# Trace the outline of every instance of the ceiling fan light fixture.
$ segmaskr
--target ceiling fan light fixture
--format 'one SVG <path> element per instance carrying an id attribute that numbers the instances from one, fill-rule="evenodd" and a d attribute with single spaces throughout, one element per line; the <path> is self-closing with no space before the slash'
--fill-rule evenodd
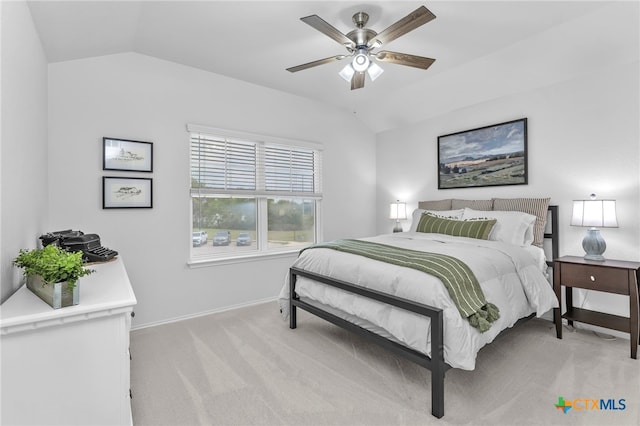
<path id="1" fill-rule="evenodd" d="M 351 64 L 353 68 L 356 72 L 362 72 L 366 71 L 370 64 L 370 60 L 365 50 L 363 49 L 358 51 L 358 53 L 354 57 Z"/>
<path id="2" fill-rule="evenodd" d="M 384 71 L 384 69 L 375 63 L 371 62 L 367 70 L 367 72 L 372 81 L 375 81 Z"/>
<path id="3" fill-rule="evenodd" d="M 351 65 L 352 64 L 347 64 L 339 73 L 339 74 L 345 81 L 350 82 L 352 78 L 355 73 L 355 71 Z"/>

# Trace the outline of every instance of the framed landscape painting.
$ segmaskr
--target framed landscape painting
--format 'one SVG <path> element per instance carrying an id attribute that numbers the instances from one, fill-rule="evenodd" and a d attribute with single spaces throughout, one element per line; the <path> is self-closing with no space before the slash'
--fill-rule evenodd
<path id="1" fill-rule="evenodd" d="M 511 121 L 445 135 L 438 137 L 438 189 L 478 187 L 510 185 L 520 185 L 528 183 L 527 159 L 527 118 Z"/>

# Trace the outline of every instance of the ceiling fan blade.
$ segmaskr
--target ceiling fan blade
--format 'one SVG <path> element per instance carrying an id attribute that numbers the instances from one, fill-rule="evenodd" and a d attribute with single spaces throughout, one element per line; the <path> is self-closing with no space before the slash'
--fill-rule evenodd
<path id="1" fill-rule="evenodd" d="M 375 55 L 376 59 L 383 62 L 387 62 L 402 65 L 414 67 L 427 70 L 435 61 L 435 59 L 413 55 L 389 51 L 382 51 Z"/>
<path id="2" fill-rule="evenodd" d="M 430 21 L 436 18 L 436 16 L 424 6 L 421 6 L 411 13 L 390 26 L 375 36 L 368 44 L 370 48 L 377 40 L 379 45 L 388 43 Z"/>
<path id="3" fill-rule="evenodd" d="M 359 89 L 360 88 L 364 87 L 365 81 L 365 72 L 355 72 L 352 78 L 351 83 L 351 90 Z"/>
<path id="4" fill-rule="evenodd" d="M 314 61 L 300 65 L 288 68 L 287 67 L 287 71 L 292 72 L 292 73 L 328 63 L 343 59 L 347 56 L 345 55 L 337 55 L 335 56 L 326 58 Z"/>
<path id="5" fill-rule="evenodd" d="M 354 42 L 347 37 L 347 36 L 325 21 L 317 15 L 312 15 L 307 17 L 299 18 L 304 22 L 319 31 L 331 38 L 340 44 L 343 45 L 353 46 Z"/>

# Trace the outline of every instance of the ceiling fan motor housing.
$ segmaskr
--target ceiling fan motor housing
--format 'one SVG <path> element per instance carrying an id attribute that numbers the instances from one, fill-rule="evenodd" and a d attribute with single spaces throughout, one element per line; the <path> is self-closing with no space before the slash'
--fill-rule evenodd
<path id="1" fill-rule="evenodd" d="M 359 50 L 365 48 L 367 48 L 369 41 L 373 39 L 377 34 L 376 32 L 370 29 L 364 28 L 369 19 L 369 15 L 364 12 L 359 12 L 353 15 L 352 19 L 355 24 L 357 28 L 353 30 L 345 35 L 354 43 L 355 47 L 353 50 Z"/>
<path id="2" fill-rule="evenodd" d="M 361 48 L 366 48 L 369 41 L 373 39 L 377 34 L 376 32 L 370 29 L 364 28 L 360 28 L 350 31 L 346 36 L 356 45 L 356 49 Z"/>

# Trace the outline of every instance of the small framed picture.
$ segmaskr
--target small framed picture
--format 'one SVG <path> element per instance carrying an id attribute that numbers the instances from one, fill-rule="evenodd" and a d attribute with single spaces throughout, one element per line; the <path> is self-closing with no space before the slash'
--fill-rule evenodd
<path id="1" fill-rule="evenodd" d="M 152 208 L 152 178 L 124 177 L 105 177 L 103 179 L 103 209 L 122 208 Z"/>
<path id="2" fill-rule="evenodd" d="M 103 170 L 135 171 L 144 172 L 153 172 L 153 143 L 103 137 Z"/>

